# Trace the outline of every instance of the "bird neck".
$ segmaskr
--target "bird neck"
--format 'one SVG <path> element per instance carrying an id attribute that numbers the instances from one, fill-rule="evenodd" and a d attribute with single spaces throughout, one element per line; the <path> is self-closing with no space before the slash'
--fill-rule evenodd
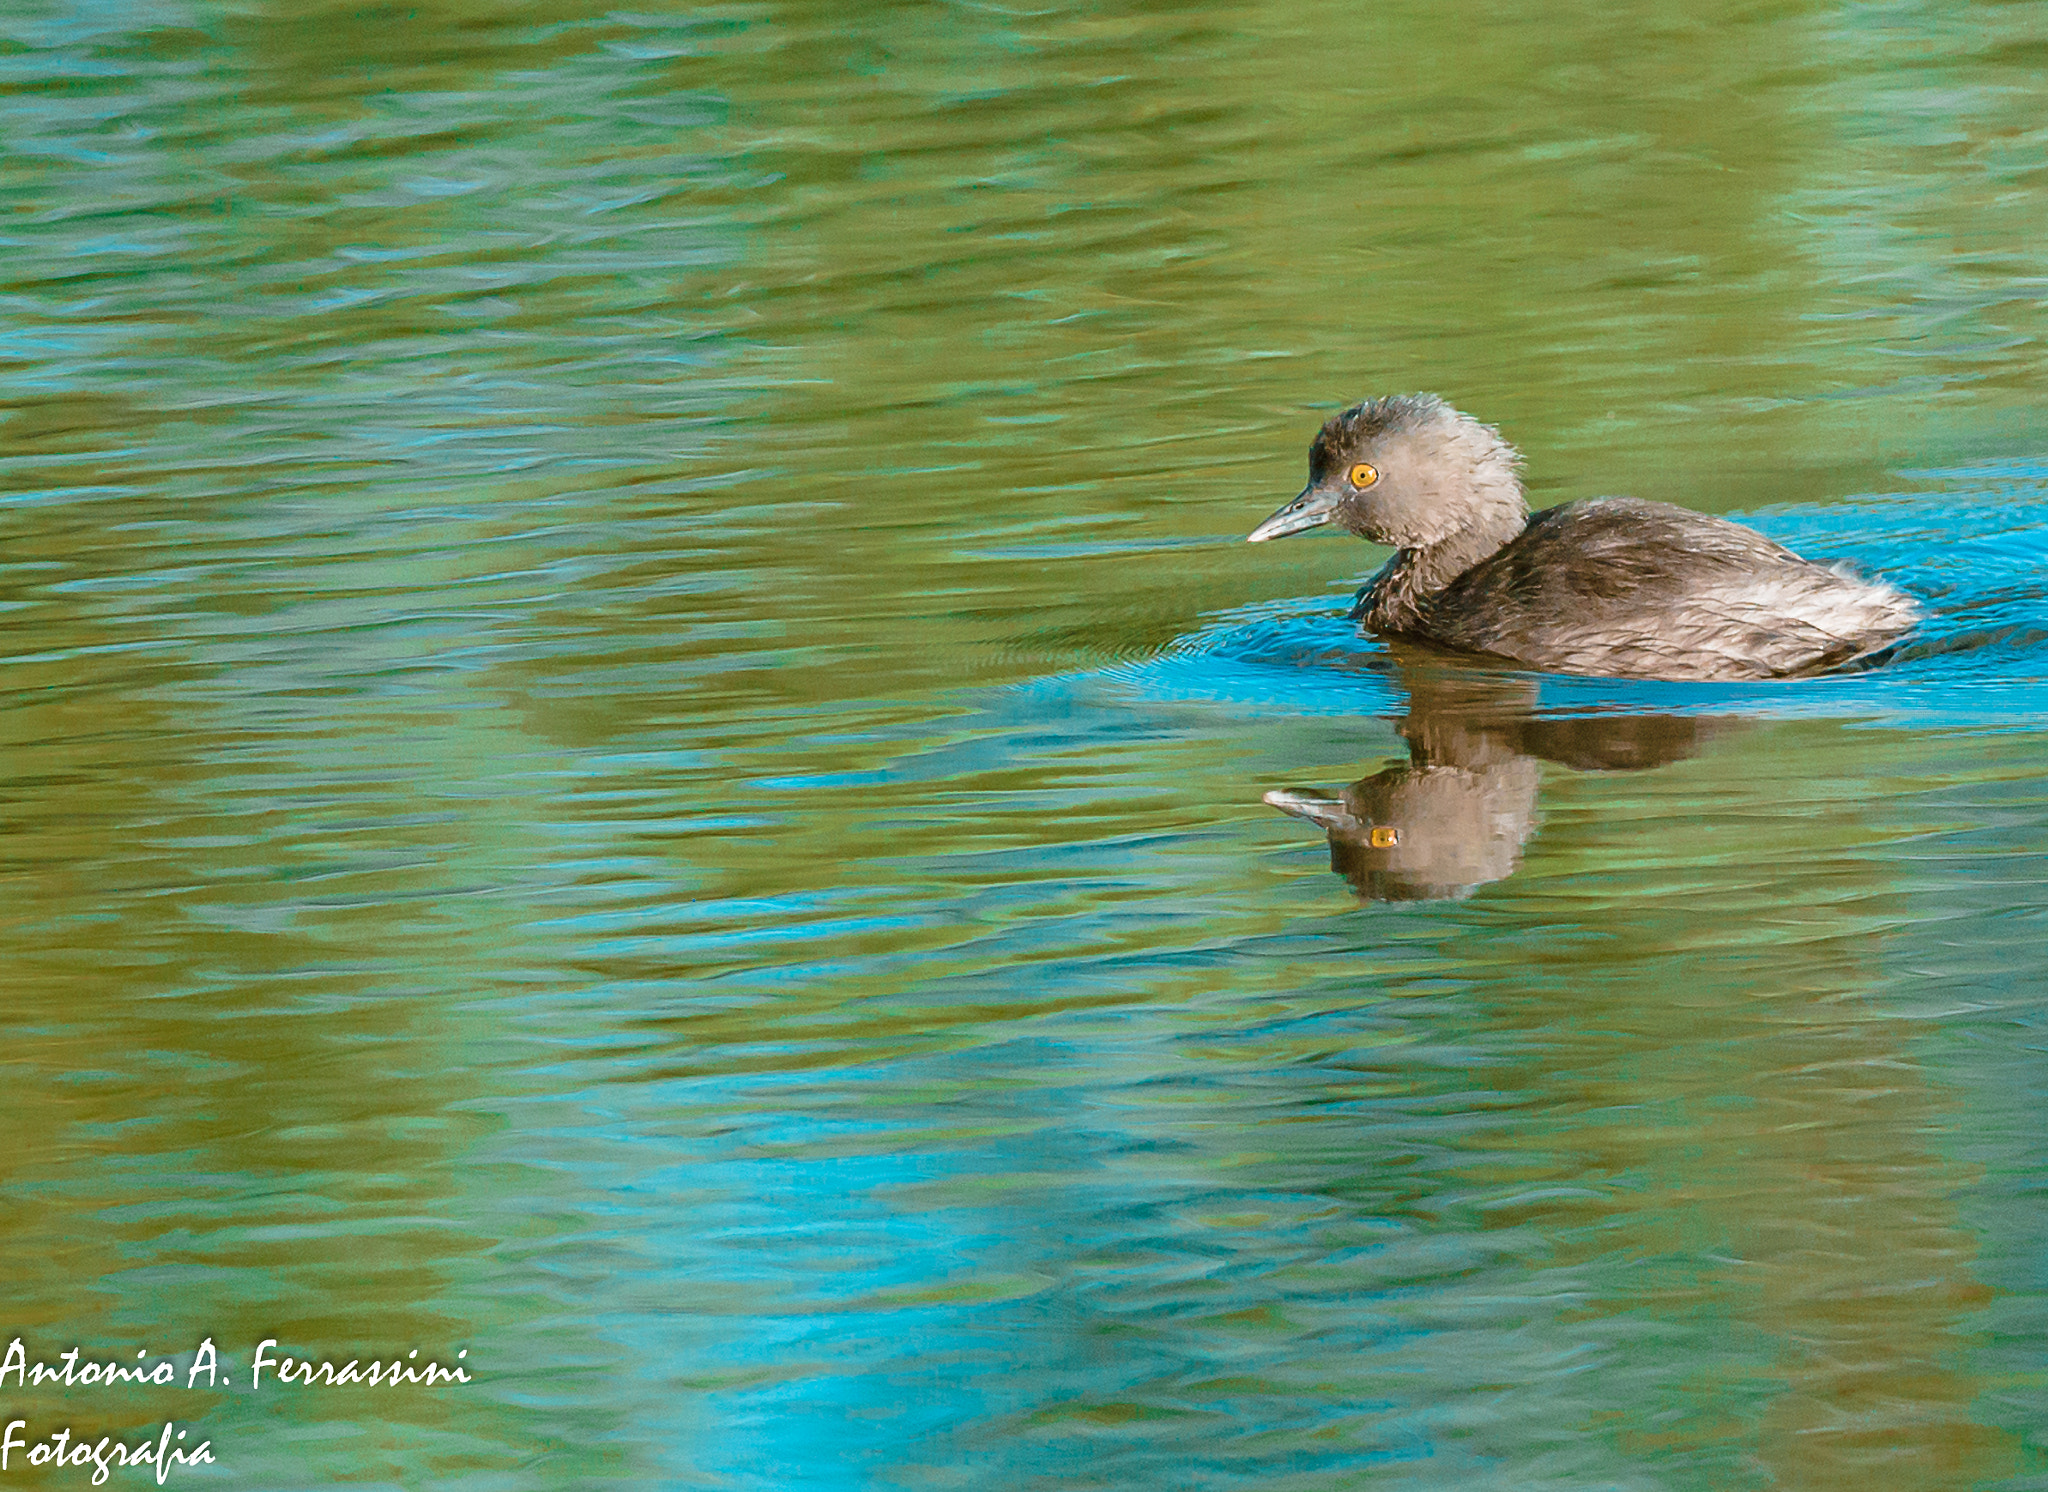
<path id="1" fill-rule="evenodd" d="M 1415 590 L 1424 594 L 1442 590 L 1461 574 L 1505 546 L 1521 533 L 1528 523 L 1528 510 L 1517 487 L 1511 501 L 1493 501 L 1476 510 L 1468 524 L 1431 543 L 1402 549 L 1397 557 L 1406 561 L 1404 567 Z"/>
<path id="2" fill-rule="evenodd" d="M 1495 501 L 1477 509 L 1465 525 L 1429 543 L 1400 548 L 1360 594 L 1359 603 L 1350 616 L 1377 632 L 1405 633 L 1415 629 L 1428 602 L 1464 572 L 1495 553 L 1521 533 L 1529 519 L 1518 483 L 1512 490 L 1512 500 Z"/>

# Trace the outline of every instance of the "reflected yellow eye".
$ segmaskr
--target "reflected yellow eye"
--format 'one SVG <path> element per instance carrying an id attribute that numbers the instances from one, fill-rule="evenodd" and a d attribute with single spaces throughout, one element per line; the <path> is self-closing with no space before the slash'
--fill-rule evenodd
<path id="1" fill-rule="evenodd" d="M 1371 848 L 1384 849 L 1398 846 L 1400 842 L 1399 830 L 1392 826 L 1375 826 L 1370 829 L 1369 840 Z M 1372 468 L 1364 466 L 1363 470 L 1371 472 Z"/>
<path id="2" fill-rule="evenodd" d="M 1362 490 L 1372 487 L 1379 479 L 1379 472 L 1370 464 L 1360 463 L 1353 466 L 1348 473 L 1349 481 L 1354 488 Z"/>

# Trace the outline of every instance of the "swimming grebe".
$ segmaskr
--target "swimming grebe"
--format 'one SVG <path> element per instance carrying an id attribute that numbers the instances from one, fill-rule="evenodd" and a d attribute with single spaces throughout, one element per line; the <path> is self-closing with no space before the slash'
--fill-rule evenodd
<path id="1" fill-rule="evenodd" d="M 1919 606 L 1898 590 L 1814 564 L 1741 525 L 1667 504 L 1614 497 L 1571 502 L 1530 515 L 1524 499 L 1517 452 L 1498 432 L 1428 394 L 1368 400 L 1329 419 L 1310 446 L 1310 484 L 1247 537 L 1255 543 L 1331 523 L 1398 551 L 1361 592 L 1352 616 L 1371 631 L 1507 659 L 1540 670 L 1588 675 L 1696 681 L 1786 677 L 1833 669 L 1896 641 L 1919 620 Z"/>

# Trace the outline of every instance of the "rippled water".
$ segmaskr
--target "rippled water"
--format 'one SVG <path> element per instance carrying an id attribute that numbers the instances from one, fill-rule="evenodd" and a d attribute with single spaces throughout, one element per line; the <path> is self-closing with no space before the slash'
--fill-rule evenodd
<path id="1" fill-rule="evenodd" d="M 0 25 L 0 381 L 0 751 L 4 751 L 8 1319 L 31 1359 L 177 1360 L 175 1387 L 0 1385 L 28 1433 L 209 1438 L 223 1487 L 1696 1488 L 2048 1488 L 2048 580 L 2048 208 L 2042 12 L 2014 4 L 1534 5 L 775 3 L 626 12 L 568 2 L 124 4 L 14 6 Z M 1783 685 L 1620 684 L 1457 669 L 1358 637 L 1340 613 L 1381 552 L 1350 541 L 1237 542 L 1295 486 L 1317 420 L 1356 396 L 1436 389 L 1521 444 L 1539 503 L 1615 490 L 1742 514 L 1800 550 L 1891 576 L 1928 602 L 1931 622 L 1880 669 Z M 251 1386 L 251 1352 L 465 1363 L 453 1386 Z M 1367 821 L 1390 804 L 1423 832 L 1375 847 Z M 226 1380 L 184 1385 L 206 1337 Z"/>

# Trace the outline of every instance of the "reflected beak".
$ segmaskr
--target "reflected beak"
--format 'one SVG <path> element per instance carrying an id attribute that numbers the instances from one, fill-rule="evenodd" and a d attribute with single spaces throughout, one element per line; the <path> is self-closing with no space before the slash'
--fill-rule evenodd
<path id="1" fill-rule="evenodd" d="M 1334 515 L 1336 499 L 1333 494 L 1318 491 L 1312 484 L 1295 499 L 1281 508 L 1254 529 L 1247 537 L 1247 542 L 1261 542 L 1286 536 L 1329 523 Z"/>
<path id="2" fill-rule="evenodd" d="M 1327 832 L 1355 831 L 1363 826 L 1341 798 L 1318 792 L 1276 788 L 1263 794 L 1264 803 L 1283 812 L 1316 824 Z"/>

